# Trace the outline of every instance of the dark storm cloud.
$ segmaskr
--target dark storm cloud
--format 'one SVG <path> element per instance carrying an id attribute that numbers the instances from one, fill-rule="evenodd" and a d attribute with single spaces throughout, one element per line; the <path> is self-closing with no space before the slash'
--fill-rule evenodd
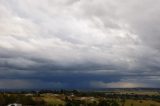
<path id="1" fill-rule="evenodd" d="M 20 0 L 0 0 L 0 73 L 0 87 L 6 87 L 11 88 L 10 83 L 19 84 L 19 88 L 23 88 L 27 87 L 31 88 L 38 87 L 59 87 L 86 88 L 99 86 L 103 88 L 110 87 L 159 87 L 160 63 L 160 50 L 159 46 L 160 34 L 159 28 L 160 22 L 159 20 L 160 16 L 160 1 L 156 0 L 133 0 L 135 1 L 127 0 L 60 0 L 34 0 L 28 0 L 24 1 Z"/>

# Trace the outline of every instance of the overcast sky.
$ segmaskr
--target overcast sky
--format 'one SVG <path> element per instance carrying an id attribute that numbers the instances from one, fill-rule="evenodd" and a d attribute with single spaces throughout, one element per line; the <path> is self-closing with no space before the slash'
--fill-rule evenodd
<path id="1" fill-rule="evenodd" d="M 114 88 L 151 87 L 160 87 L 160 0 L 0 0 L 0 88 L 77 88 Z"/>

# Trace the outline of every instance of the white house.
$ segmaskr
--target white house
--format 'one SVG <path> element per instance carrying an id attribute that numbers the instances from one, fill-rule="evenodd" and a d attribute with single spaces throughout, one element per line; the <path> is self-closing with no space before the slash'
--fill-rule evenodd
<path id="1" fill-rule="evenodd" d="M 9 104 L 6 106 L 22 106 L 22 104 L 14 103 L 13 104 Z"/>

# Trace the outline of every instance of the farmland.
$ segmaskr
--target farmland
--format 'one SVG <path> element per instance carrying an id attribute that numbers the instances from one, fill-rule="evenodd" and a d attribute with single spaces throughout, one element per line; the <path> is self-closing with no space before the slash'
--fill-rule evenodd
<path id="1" fill-rule="evenodd" d="M 112 90 L 100 90 L 88 91 L 68 90 L 45 90 L 33 91 L 5 92 L 1 92 L 0 97 L 0 105 L 3 106 L 4 106 L 11 103 L 18 103 L 23 105 L 24 106 L 29 106 L 27 105 L 34 106 L 160 106 L 160 91 L 156 89 L 157 90 L 152 89 L 148 90 L 139 89 L 141 90 L 133 89 L 116 89 Z"/>

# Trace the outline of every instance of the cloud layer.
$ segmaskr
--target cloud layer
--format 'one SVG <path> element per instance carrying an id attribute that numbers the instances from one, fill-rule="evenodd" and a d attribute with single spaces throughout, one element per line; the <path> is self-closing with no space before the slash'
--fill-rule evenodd
<path id="1" fill-rule="evenodd" d="M 12 88 L 9 83 L 14 83 L 19 85 L 19 88 L 24 88 L 28 86 L 29 88 L 44 87 L 57 88 L 61 87 L 68 88 L 90 88 L 96 85 L 102 88 L 107 87 L 160 87 L 160 77 L 160 42 L 159 44 L 160 37 L 159 22 L 160 14 L 160 1 L 156 0 L 111 0 L 51 0 L 7 0 L 0 0 L 0 73 L 0 88 Z"/>

